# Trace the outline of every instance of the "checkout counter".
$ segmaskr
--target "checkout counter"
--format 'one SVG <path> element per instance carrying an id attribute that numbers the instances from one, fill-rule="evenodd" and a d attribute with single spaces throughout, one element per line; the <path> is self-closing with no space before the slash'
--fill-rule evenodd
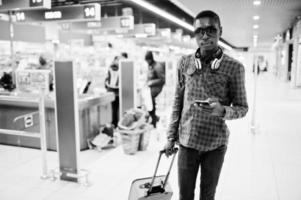
<path id="1" fill-rule="evenodd" d="M 78 101 L 79 117 L 80 150 L 84 150 L 88 148 L 87 139 L 95 136 L 98 132 L 100 125 L 111 123 L 111 103 L 115 97 L 113 93 L 108 92 L 95 96 L 88 95 L 80 96 Z M 20 130 L 25 127 L 22 121 L 17 123 L 13 120 L 19 116 L 38 111 L 38 103 L 33 103 L 32 101 L 28 101 L 28 97 L 8 95 L 0 95 L 0 128 L 3 129 Z M 53 98 L 49 97 L 45 98 L 46 125 L 47 149 L 56 151 L 56 138 L 55 115 L 54 109 L 55 107 Z M 25 147 L 40 148 L 40 143 L 39 139 L 35 138 L 11 135 L 4 134 L 0 134 L 0 143 L 3 144 L 13 145 Z M 26 131 L 31 132 L 39 132 L 39 125 L 38 120 L 33 117 L 33 126 L 26 128 Z"/>

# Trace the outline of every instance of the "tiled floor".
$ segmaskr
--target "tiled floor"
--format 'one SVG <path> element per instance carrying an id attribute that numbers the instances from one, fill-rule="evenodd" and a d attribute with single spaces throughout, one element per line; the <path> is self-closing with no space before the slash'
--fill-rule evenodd
<path id="1" fill-rule="evenodd" d="M 230 141 L 216 196 L 216 200 L 301 200 L 300 184 L 301 180 L 301 122 L 301 89 L 290 89 L 289 84 L 280 81 L 267 74 L 262 74 L 258 80 L 256 130 L 255 134 L 250 131 L 252 114 L 253 79 L 251 75 L 247 75 L 247 87 L 250 110 L 246 118 L 228 122 L 231 132 Z M 111 150 L 99 152 L 92 150 L 80 152 L 80 167 L 90 171 L 89 177 L 91 186 L 87 187 L 78 184 L 61 181 L 42 180 L 39 178 L 41 173 L 41 162 L 39 150 L 0 145 L 0 200 L 15 200 L 19 199 L 38 200 L 61 200 L 65 199 L 80 200 L 118 200 L 127 199 L 130 187 L 131 181 L 135 179 L 152 175 L 159 149 L 164 145 L 163 135 L 160 135 L 161 140 L 157 141 L 157 134 L 162 133 L 159 129 L 152 133 L 151 142 L 147 151 L 139 152 L 132 156 L 124 154 L 121 146 Z M 170 179 L 170 183 L 175 193 L 172 200 L 177 200 L 177 177 L 175 164 Z M 57 168 L 57 154 L 49 151 L 48 156 L 49 169 Z M 164 173 L 168 165 L 168 160 L 164 159 L 158 174 Z M 198 188 L 195 193 L 198 195 Z"/>

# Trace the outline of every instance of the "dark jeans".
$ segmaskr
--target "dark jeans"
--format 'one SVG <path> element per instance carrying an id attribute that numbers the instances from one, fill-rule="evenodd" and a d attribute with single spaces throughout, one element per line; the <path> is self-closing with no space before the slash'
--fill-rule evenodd
<path id="1" fill-rule="evenodd" d="M 117 125 L 118 127 L 119 115 L 119 96 L 115 96 L 115 100 L 111 102 L 112 110 L 112 123 L 116 129 Z"/>
<path id="2" fill-rule="evenodd" d="M 153 107 L 152 111 L 149 111 L 149 114 L 152 120 L 151 124 L 155 127 L 153 128 L 156 128 L 157 119 L 156 112 L 156 104 L 155 97 L 152 97 L 152 103 Z"/>
<path id="3" fill-rule="evenodd" d="M 201 168 L 200 189 L 200 200 L 214 200 L 215 193 L 224 159 L 224 157 L 227 147 L 224 145 L 212 151 L 204 152 L 200 152 L 194 149 L 188 148 L 181 146 L 180 147 L 178 158 L 178 171 L 179 193 L 179 200 L 194 200 L 194 195 L 196 180 L 197 175 L 199 167 Z"/>

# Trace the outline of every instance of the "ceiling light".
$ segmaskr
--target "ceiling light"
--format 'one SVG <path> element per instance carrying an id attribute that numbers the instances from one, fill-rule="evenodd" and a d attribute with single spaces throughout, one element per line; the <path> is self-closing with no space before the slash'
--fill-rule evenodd
<path id="1" fill-rule="evenodd" d="M 260 16 L 256 15 L 254 17 L 253 15 L 253 20 L 259 20 L 260 18 Z"/>
<path id="2" fill-rule="evenodd" d="M 253 35 L 253 39 L 258 39 L 258 35 Z"/>
<path id="3" fill-rule="evenodd" d="M 260 26 L 256 24 L 254 25 L 253 26 L 254 29 L 258 29 L 259 27 Z"/>
<path id="4" fill-rule="evenodd" d="M 165 11 L 143 0 L 129 0 L 152 12 L 179 25 L 187 29 L 187 30 L 194 31 L 194 26 L 178 18 L 173 15 L 172 15 Z M 232 50 L 232 47 L 220 41 L 219 40 L 219 45 L 225 48 L 225 49 Z"/>
<path id="5" fill-rule="evenodd" d="M 194 31 L 194 27 L 186 22 L 176 17 L 161 9 L 145 1 L 141 0 L 130 0 L 133 2 L 145 8 L 150 11 L 155 13 L 177 24 L 191 31 Z"/>
<path id="6" fill-rule="evenodd" d="M 261 5 L 261 1 L 259 0 L 254 0 L 253 3 L 253 5 L 257 6 Z"/>
<path id="7" fill-rule="evenodd" d="M 233 50 L 231 49 L 233 48 L 228 45 L 220 41 L 218 41 L 218 44 L 222 47 L 228 50 Z"/>

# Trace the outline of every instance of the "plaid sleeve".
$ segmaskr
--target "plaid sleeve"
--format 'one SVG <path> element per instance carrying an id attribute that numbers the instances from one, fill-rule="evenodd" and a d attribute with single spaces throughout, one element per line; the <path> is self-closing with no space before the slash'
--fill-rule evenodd
<path id="1" fill-rule="evenodd" d="M 178 141 L 178 130 L 181 117 L 182 110 L 183 106 L 183 100 L 185 87 L 184 86 L 184 81 L 183 77 L 182 72 L 184 61 L 184 57 L 183 57 L 179 60 L 177 68 L 177 79 L 175 92 L 174 99 L 173 103 L 171 116 L 168 129 L 167 132 L 167 139 L 169 140 Z"/>
<path id="2" fill-rule="evenodd" d="M 226 120 L 230 120 L 244 117 L 246 114 L 248 110 L 248 106 L 246 94 L 245 83 L 245 72 L 244 68 L 242 64 L 238 64 L 238 66 L 230 82 L 230 93 L 232 102 L 232 106 L 225 106 L 225 114 L 224 119 Z"/>

